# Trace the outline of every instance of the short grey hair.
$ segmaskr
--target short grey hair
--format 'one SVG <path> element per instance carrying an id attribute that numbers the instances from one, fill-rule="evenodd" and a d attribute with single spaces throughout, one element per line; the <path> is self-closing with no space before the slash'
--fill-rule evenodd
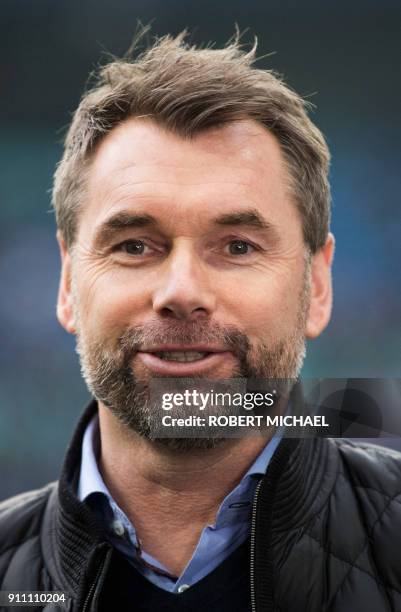
<path id="1" fill-rule="evenodd" d="M 174 133 L 188 139 L 209 128 L 244 119 L 252 119 L 266 127 L 279 143 L 287 166 L 292 194 L 301 214 L 304 240 L 310 252 L 314 253 L 325 244 L 329 230 L 330 218 L 330 189 L 328 179 L 330 155 L 323 135 L 308 117 L 307 110 L 311 105 L 286 85 L 274 71 L 255 68 L 256 42 L 250 51 L 245 52 L 238 35 L 223 48 L 190 46 L 186 41 L 186 31 L 175 37 L 169 35 L 156 39 L 144 51 L 136 53 L 135 48 L 122 59 L 114 59 L 96 71 L 94 84 L 85 92 L 75 113 L 65 139 L 63 156 L 54 175 L 53 200 L 57 224 L 68 248 L 73 246 L 77 231 L 79 212 L 85 197 L 85 184 L 93 153 L 103 137 L 124 120 L 131 117 L 148 116 Z"/>

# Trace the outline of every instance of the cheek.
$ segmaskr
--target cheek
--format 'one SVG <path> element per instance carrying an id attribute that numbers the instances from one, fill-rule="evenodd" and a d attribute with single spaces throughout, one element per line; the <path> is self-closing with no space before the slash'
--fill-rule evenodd
<path id="1" fill-rule="evenodd" d="M 81 326 L 93 335 L 98 335 L 102 329 L 103 336 L 106 332 L 113 338 L 120 334 L 127 326 L 137 323 L 149 303 L 149 296 L 142 283 L 134 282 L 128 275 L 114 272 L 93 278 L 89 275 L 82 275 L 78 286 L 79 290 L 79 305 Z"/>
<path id="2" fill-rule="evenodd" d="M 251 283 L 248 277 L 248 282 L 242 283 L 240 291 L 236 290 L 230 294 L 235 297 L 230 302 L 228 309 L 235 318 L 239 326 L 247 333 L 251 340 L 256 341 L 263 339 L 273 339 L 284 336 L 289 329 L 296 322 L 299 291 L 298 286 L 300 281 L 296 278 L 266 277 L 260 277 Z"/>

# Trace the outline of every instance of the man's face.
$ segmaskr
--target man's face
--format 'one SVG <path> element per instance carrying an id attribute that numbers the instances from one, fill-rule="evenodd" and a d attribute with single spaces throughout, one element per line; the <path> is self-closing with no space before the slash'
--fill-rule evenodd
<path id="1" fill-rule="evenodd" d="M 91 390 L 125 422 L 146 432 L 146 415 L 137 415 L 147 398 L 150 377 L 227 378 L 239 376 L 287 378 L 297 377 L 303 360 L 305 330 L 309 309 L 309 272 L 307 268 L 300 215 L 289 194 L 287 174 L 279 144 L 263 127 L 249 120 L 210 130 L 187 141 L 166 131 L 149 120 L 131 118 L 110 132 L 97 149 L 89 174 L 87 197 L 81 213 L 73 257 L 64 251 L 60 321 L 70 331 L 76 331 L 83 372 Z"/>

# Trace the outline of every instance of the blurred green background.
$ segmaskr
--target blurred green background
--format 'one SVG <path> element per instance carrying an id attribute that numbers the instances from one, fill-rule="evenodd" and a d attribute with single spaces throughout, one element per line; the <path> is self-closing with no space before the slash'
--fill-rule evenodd
<path id="1" fill-rule="evenodd" d="M 244 39 L 250 41 L 255 33 L 259 39 L 259 55 L 275 51 L 259 65 L 273 68 L 282 73 L 290 85 L 317 105 L 313 118 L 326 136 L 332 152 L 333 228 L 337 241 L 334 271 L 335 304 L 332 322 L 322 337 L 310 344 L 303 375 L 317 377 L 400 377 L 401 213 L 400 41 L 401 5 L 395 0 L 318 1 L 256 0 L 186 1 L 170 0 L 3 0 L 0 9 L 0 202 L 0 329 L 0 499 L 56 478 L 73 425 L 89 397 L 81 380 L 73 340 L 59 327 L 55 315 L 59 262 L 49 195 L 54 167 L 61 154 L 60 141 L 91 71 L 107 51 L 120 55 L 128 48 L 138 19 L 145 23 L 153 21 L 153 34 L 177 33 L 187 26 L 194 42 L 225 42 L 234 32 L 234 23 L 249 30 Z"/>

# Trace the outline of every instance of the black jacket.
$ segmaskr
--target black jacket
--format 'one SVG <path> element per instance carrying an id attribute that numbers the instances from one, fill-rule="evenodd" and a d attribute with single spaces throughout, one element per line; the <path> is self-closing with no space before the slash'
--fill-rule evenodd
<path id="1" fill-rule="evenodd" d="M 284 612 L 401 612 L 401 455 L 378 447 L 320 438 L 306 439 L 283 438 L 256 493 L 252 528 L 250 569 L 253 610 Z M 95 612 L 113 554 L 113 550 L 95 516 L 75 495 L 83 431 L 97 407 L 94 401 L 82 417 L 67 454 L 59 483 L 52 483 L 40 490 L 17 496 L 0 504 L 0 590 L 63 591 L 71 598 L 63 609 L 73 612 Z M 43 609 L 49 612 L 62 609 L 48 603 Z"/>

